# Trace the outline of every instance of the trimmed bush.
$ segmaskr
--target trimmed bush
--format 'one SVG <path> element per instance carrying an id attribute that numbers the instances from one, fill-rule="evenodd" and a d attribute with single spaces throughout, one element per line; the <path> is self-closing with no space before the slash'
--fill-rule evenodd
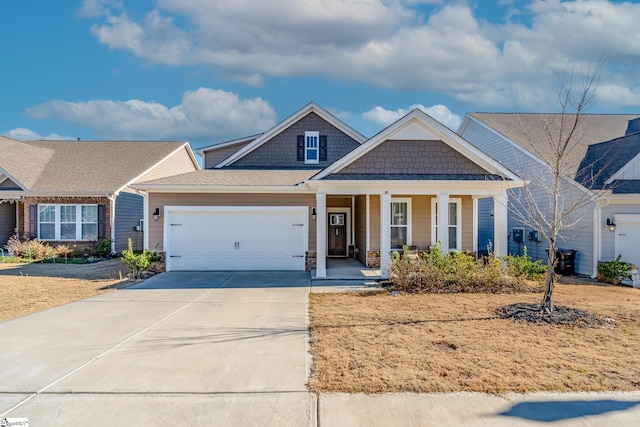
<path id="1" fill-rule="evenodd" d="M 524 246 L 523 256 L 508 255 L 503 258 L 507 264 L 507 270 L 508 274 L 517 278 L 521 279 L 521 278 L 538 281 L 544 279 L 546 272 L 546 266 L 544 265 L 542 260 L 533 261 L 531 257 L 527 253 L 527 246 Z"/>

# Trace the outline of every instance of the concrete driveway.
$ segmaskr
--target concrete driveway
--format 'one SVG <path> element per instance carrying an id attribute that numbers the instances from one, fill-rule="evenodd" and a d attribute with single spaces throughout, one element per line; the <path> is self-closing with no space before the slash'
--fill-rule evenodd
<path id="1" fill-rule="evenodd" d="M 308 354 L 307 296 L 310 284 L 310 273 L 215 272 L 211 273 L 163 273 L 139 285 L 13 320 L 0 323 L 0 417 L 28 417 L 31 425 L 63 426 L 76 425 L 108 426 L 117 425 L 312 425 L 315 419 L 316 401 L 306 390 L 310 362 Z"/>

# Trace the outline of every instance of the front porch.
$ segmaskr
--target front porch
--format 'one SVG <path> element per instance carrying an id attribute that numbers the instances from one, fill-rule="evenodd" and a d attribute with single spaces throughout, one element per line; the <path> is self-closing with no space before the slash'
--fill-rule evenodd
<path id="1" fill-rule="evenodd" d="M 368 268 L 355 258 L 326 258 L 326 275 L 321 277 L 317 277 L 317 270 L 312 270 L 311 273 L 312 280 L 322 279 L 322 280 L 371 281 L 375 281 L 381 279 L 381 275 L 380 268 Z"/>

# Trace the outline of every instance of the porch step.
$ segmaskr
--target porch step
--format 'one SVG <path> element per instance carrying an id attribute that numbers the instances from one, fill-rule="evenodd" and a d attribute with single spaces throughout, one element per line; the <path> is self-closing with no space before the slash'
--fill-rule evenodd
<path id="1" fill-rule="evenodd" d="M 315 293 L 344 292 L 357 292 L 378 291 L 382 290 L 379 284 L 376 280 L 350 279 L 324 278 L 312 278 L 310 292 Z"/>

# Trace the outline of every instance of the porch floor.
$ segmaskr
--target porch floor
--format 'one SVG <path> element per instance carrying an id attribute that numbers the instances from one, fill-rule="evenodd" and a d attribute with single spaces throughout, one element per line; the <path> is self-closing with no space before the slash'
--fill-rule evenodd
<path id="1" fill-rule="evenodd" d="M 354 258 L 327 258 L 326 260 L 327 278 L 316 278 L 316 270 L 311 270 L 312 280 L 377 280 L 381 278 L 380 269 L 368 268 Z"/>

